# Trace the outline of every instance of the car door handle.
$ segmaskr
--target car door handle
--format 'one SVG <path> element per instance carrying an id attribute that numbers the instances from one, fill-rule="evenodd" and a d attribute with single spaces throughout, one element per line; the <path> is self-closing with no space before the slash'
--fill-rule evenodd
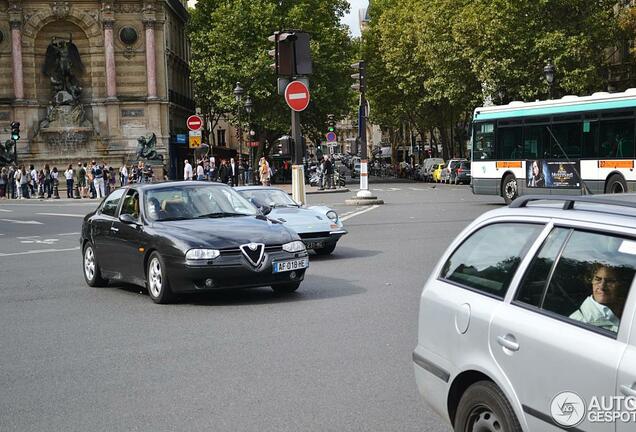
<path id="1" fill-rule="evenodd" d="M 111 227 L 110 230 L 114 232 L 118 232 L 119 230 L 119 229 L 115 227 Z"/>
<path id="2" fill-rule="evenodd" d="M 634 388 L 627 385 L 621 385 L 620 388 L 622 394 L 629 397 L 636 397 L 636 391 Z"/>
<path id="3" fill-rule="evenodd" d="M 498 344 L 505 348 L 506 348 L 511 351 L 518 351 L 520 347 L 512 335 L 508 335 L 504 336 L 498 336 L 497 339 Z"/>

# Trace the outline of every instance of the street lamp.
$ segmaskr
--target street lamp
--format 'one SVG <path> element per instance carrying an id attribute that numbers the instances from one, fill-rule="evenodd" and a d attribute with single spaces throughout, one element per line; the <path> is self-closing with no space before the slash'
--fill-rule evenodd
<path id="1" fill-rule="evenodd" d="M 545 79 L 549 86 L 549 91 L 550 99 L 554 98 L 553 97 L 553 86 L 555 79 L 556 69 L 554 65 L 552 63 L 552 59 L 548 57 L 548 61 L 546 65 L 543 70 Z"/>
<path id="2" fill-rule="evenodd" d="M 241 157 L 242 153 L 243 138 L 242 134 L 241 115 L 241 108 L 240 104 L 242 97 L 244 93 L 244 89 L 241 87 L 240 82 L 237 82 L 235 87 L 233 91 L 237 104 L 238 128 L 237 132 L 239 141 L 239 158 Z"/>
<path id="3" fill-rule="evenodd" d="M 249 139 L 250 147 L 249 151 L 250 159 L 249 163 L 252 170 L 254 166 L 253 145 L 253 132 L 251 128 L 251 114 L 253 110 L 253 103 L 251 98 L 248 94 L 245 101 L 245 109 L 248 115 L 248 121 Z"/>

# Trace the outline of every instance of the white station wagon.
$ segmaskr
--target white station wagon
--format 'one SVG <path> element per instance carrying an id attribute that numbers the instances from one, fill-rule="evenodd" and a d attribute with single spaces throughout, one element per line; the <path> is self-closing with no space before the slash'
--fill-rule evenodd
<path id="1" fill-rule="evenodd" d="M 417 385 L 426 402 L 457 431 L 469 432 L 561 431 L 636 432 L 636 296 L 634 286 L 636 267 L 636 194 L 573 197 L 555 196 L 528 196 L 517 199 L 508 207 L 488 212 L 477 219 L 457 237 L 443 256 L 426 283 L 421 296 L 418 344 L 413 354 Z"/>

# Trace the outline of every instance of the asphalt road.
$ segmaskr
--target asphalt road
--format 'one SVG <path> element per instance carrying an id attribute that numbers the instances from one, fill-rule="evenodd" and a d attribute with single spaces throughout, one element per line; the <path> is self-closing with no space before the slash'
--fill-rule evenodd
<path id="1" fill-rule="evenodd" d="M 346 207 L 343 201 L 353 193 L 309 196 L 310 204 L 329 204 L 343 215 L 348 232 L 330 257 L 311 256 L 310 268 L 298 293 L 277 296 L 268 288 L 184 297 L 175 305 L 154 305 L 144 290 L 130 285 L 95 289 L 84 285 L 78 241 L 82 216 L 96 206 L 95 202 L 60 201 L 0 202 L 0 427 L 0 431 L 308 431 L 449 431 L 423 403 L 415 387 L 411 355 L 416 343 L 418 300 L 428 273 L 452 239 L 479 214 L 500 206 L 502 199 L 473 196 L 467 187 L 402 183 L 378 185 L 377 194 L 387 202 L 384 206 L 364 208 Z"/>

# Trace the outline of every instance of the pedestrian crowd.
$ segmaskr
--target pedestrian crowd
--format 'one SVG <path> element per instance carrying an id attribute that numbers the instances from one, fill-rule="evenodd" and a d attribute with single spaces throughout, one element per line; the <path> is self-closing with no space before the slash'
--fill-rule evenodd
<path id="1" fill-rule="evenodd" d="M 151 165 L 147 165 L 142 161 L 129 166 L 123 162 L 118 169 L 103 162 L 98 163 L 94 160 L 89 163 L 80 161 L 75 167 L 70 163 L 63 172 L 55 166 L 51 168 L 47 163 L 42 169 L 36 169 L 34 165 L 24 166 L 11 165 L 0 169 L 0 199 L 59 198 L 60 181 L 65 180 L 67 198 L 101 199 L 118 187 L 124 186 L 131 182 L 138 183 L 154 182 L 157 178 Z M 161 180 L 165 179 L 165 169 L 160 175 Z"/>
<path id="2" fill-rule="evenodd" d="M 264 185 L 270 185 L 270 181 L 272 174 L 272 169 L 269 163 L 265 157 L 261 158 L 258 164 L 258 168 L 255 173 L 247 161 L 241 158 L 236 162 L 234 158 L 227 159 L 223 159 L 217 164 L 215 157 L 206 157 L 195 162 L 194 168 L 188 159 L 184 161 L 183 176 L 184 180 L 210 181 L 223 183 L 232 186 L 247 185 L 251 183 L 253 175 L 257 176 L 260 182 Z"/>

